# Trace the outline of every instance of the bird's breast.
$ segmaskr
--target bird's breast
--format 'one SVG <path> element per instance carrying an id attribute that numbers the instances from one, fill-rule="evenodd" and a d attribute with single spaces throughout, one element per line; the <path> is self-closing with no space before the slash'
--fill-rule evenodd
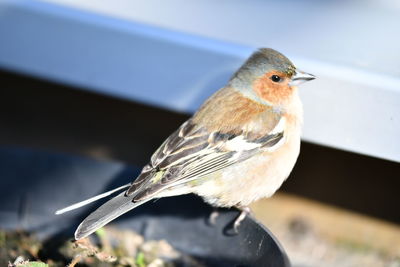
<path id="1" fill-rule="evenodd" d="M 272 196 L 289 175 L 294 166 L 300 151 L 300 143 L 302 116 L 301 104 L 299 100 L 293 102 L 292 110 L 284 115 L 287 122 L 284 131 L 284 142 L 277 150 L 262 152 L 243 162 L 231 166 L 223 170 L 204 178 L 202 183 L 197 186 L 194 190 L 195 193 L 203 197 L 205 201 L 215 206 L 229 207 L 237 205 L 247 205 L 261 198 Z"/>

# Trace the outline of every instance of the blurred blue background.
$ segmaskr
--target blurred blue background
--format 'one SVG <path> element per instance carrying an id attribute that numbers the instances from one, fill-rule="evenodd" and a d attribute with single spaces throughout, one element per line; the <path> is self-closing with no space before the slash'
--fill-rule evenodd
<path id="1" fill-rule="evenodd" d="M 206 98 L 223 85 L 251 52 L 258 47 L 272 47 L 287 55 L 299 68 L 316 75 L 318 79 L 301 87 L 301 93 L 305 108 L 304 140 L 400 162 L 400 143 L 397 138 L 400 131 L 400 53 L 398 53 L 400 4 L 397 0 L 374 1 L 317 1 L 313 0 L 297 1 L 292 0 L 278 1 L 163 1 L 159 0 L 141 1 L 120 0 L 116 1 L 103 1 L 51 0 L 46 1 L 0 0 L 0 68 L 6 69 L 76 86 L 101 93 L 183 112 L 193 112 Z"/>

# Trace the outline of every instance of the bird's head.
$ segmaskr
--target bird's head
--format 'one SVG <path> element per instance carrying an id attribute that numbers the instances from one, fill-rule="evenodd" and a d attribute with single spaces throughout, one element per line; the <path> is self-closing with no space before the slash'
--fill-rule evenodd
<path id="1" fill-rule="evenodd" d="M 315 79 L 315 76 L 298 70 L 290 60 L 279 52 L 269 48 L 261 48 L 250 56 L 250 57 L 234 75 L 231 79 L 229 83 L 230 86 L 252 99 L 265 104 L 276 105 L 284 104 L 287 100 L 288 102 L 296 89 L 296 86 L 303 82 Z"/>

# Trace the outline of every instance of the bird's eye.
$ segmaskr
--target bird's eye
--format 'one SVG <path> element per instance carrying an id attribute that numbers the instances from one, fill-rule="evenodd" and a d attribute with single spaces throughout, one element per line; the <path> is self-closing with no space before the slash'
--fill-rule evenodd
<path id="1" fill-rule="evenodd" d="M 283 79 L 279 76 L 277 75 L 272 75 L 271 78 L 272 81 L 277 83 L 278 82 L 279 82 Z"/>

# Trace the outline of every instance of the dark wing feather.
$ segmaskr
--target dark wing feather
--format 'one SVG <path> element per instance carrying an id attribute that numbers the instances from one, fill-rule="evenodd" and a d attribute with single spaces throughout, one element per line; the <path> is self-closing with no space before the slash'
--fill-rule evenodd
<path id="1" fill-rule="evenodd" d="M 153 155 L 149 164 L 145 166 L 141 174 L 132 184 L 126 194 L 133 195 L 133 201 L 140 201 L 146 199 L 163 190 L 215 172 L 231 165 L 245 160 L 262 151 L 267 148 L 275 146 L 283 137 L 283 131 L 272 132 L 264 136 L 250 137 L 255 135 L 251 133 L 238 135 L 227 133 L 222 133 L 216 132 L 210 133 L 203 128 L 197 127 L 190 120 L 185 123 L 165 141 Z"/>
<path id="2" fill-rule="evenodd" d="M 192 124 L 187 121 L 180 128 L 170 135 L 151 157 L 150 163 L 145 166 L 137 179 L 131 185 L 126 194 L 131 195 L 140 191 L 140 189 L 152 184 L 151 181 L 152 178 L 172 165 L 179 165 L 179 162 L 184 160 L 185 156 L 202 150 L 208 145 L 205 139 L 206 139 L 207 132 L 200 130 L 195 130 Z M 168 177 L 173 173 L 176 168 L 170 168 L 170 169 L 166 175 Z M 195 160 L 194 156 L 192 160 Z"/>

